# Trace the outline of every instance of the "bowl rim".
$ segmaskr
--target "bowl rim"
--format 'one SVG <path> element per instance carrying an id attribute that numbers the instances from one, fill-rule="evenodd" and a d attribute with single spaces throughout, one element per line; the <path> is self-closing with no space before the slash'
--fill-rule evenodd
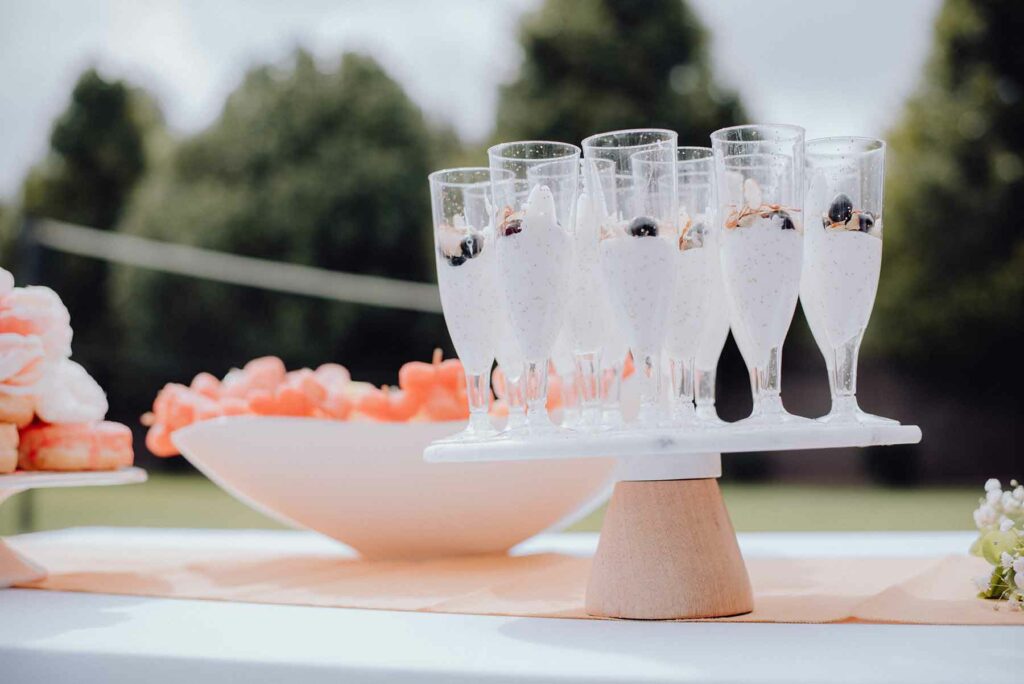
<path id="1" fill-rule="evenodd" d="M 398 422 L 366 420 L 342 420 L 302 416 L 258 415 L 246 414 L 230 416 L 218 416 L 198 421 L 173 431 L 170 436 L 172 443 L 182 452 L 181 446 L 177 440 L 180 434 L 188 435 L 198 430 L 231 425 L 253 423 L 269 424 L 278 423 L 283 425 L 294 424 L 316 424 L 329 425 L 333 428 L 340 428 L 355 425 L 364 426 L 373 425 L 372 429 L 407 428 L 411 426 L 440 425 L 450 426 L 453 432 L 457 432 L 461 427 L 465 425 L 465 421 L 410 421 Z"/>

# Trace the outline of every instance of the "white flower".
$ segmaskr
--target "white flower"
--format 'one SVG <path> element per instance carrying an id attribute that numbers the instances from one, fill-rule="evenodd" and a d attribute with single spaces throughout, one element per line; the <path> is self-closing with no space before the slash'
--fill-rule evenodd
<path id="1" fill-rule="evenodd" d="M 1024 572 L 1016 572 L 1014 575 L 1014 581 L 1018 589 L 1024 590 Z"/>
<path id="2" fill-rule="evenodd" d="M 1012 567 L 1014 559 L 1010 554 L 1004 551 L 1000 556 L 1000 563 L 1001 567 L 1008 569 Z"/>
<path id="3" fill-rule="evenodd" d="M 1011 530 L 1014 526 L 1014 522 L 1010 519 L 1003 515 L 1000 520 L 999 527 L 1000 531 L 1005 532 Z"/>
<path id="4" fill-rule="evenodd" d="M 974 582 L 979 591 L 984 591 L 988 589 L 990 581 L 990 578 L 987 576 L 975 576 L 973 579 Z"/>
<path id="5" fill-rule="evenodd" d="M 993 507 L 987 504 L 982 504 L 974 513 L 974 519 L 978 528 L 992 527 L 997 522 L 998 516 Z"/>
<path id="6" fill-rule="evenodd" d="M 995 478 L 991 478 L 986 481 L 984 488 L 987 493 L 988 492 L 996 490 L 1001 490 L 1001 484 L 999 480 Z"/>
<path id="7" fill-rule="evenodd" d="M 1012 567 L 1016 573 L 1024 573 L 1024 556 L 1018 556 L 1013 562 Z"/>
<path id="8" fill-rule="evenodd" d="M 1005 512 L 1010 513 L 1016 512 L 1022 508 L 1022 502 L 1017 500 L 1011 492 L 1003 492 L 1000 502 L 1001 506 Z"/>
<path id="9" fill-rule="evenodd" d="M 1024 485 L 1018 485 L 1013 491 L 1012 495 L 1016 500 L 1020 502 L 1024 502 Z"/>
<path id="10" fill-rule="evenodd" d="M 998 489 L 992 489 L 986 491 L 986 502 L 991 505 L 994 506 L 999 504 L 1002 498 L 1002 491 Z"/>

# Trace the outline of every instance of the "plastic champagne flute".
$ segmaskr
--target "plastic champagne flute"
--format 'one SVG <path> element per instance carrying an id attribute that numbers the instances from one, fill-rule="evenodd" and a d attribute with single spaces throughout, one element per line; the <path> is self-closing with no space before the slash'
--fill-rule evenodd
<path id="1" fill-rule="evenodd" d="M 866 413 L 859 408 L 856 398 L 856 382 L 859 348 L 870 317 L 878 286 L 882 253 L 885 143 L 878 139 L 854 137 L 832 137 L 808 141 L 806 149 L 806 179 L 805 208 L 807 215 L 800 299 L 815 340 L 826 362 L 832 401 L 831 411 L 818 421 L 829 424 L 891 424 L 897 421 Z"/>
<path id="2" fill-rule="evenodd" d="M 799 292 L 803 254 L 803 195 L 804 131 L 801 127 L 782 125 L 747 125 L 718 130 L 711 135 L 714 153 L 717 200 L 716 227 L 720 232 L 719 252 L 732 330 L 750 373 L 754 405 L 751 416 L 735 424 L 739 428 L 810 422 L 785 411 L 781 396 L 781 369 L 783 345 L 793 317 Z"/>
<path id="3" fill-rule="evenodd" d="M 503 433 L 510 437 L 520 434 L 525 430 L 527 424 L 525 394 L 525 361 L 514 334 L 506 302 L 503 283 L 499 273 L 495 276 L 497 280 L 497 292 L 493 304 L 495 311 L 497 329 L 495 353 L 496 361 L 503 379 L 503 397 L 508 405 L 509 414 Z"/>
<path id="4" fill-rule="evenodd" d="M 681 147 L 676 150 L 675 169 L 679 236 L 673 257 L 676 276 L 669 311 L 665 344 L 670 380 L 669 406 L 670 412 L 668 424 L 674 427 L 694 427 L 699 423 L 694 406 L 694 371 L 696 354 L 709 313 L 709 301 L 712 284 L 711 261 L 719 256 L 708 244 L 707 236 L 712 227 L 714 211 L 713 179 L 714 165 L 712 149 L 703 147 Z M 652 173 L 654 166 L 665 166 L 658 152 L 646 151 L 633 155 L 633 169 L 641 175 Z"/>
<path id="5" fill-rule="evenodd" d="M 470 417 L 466 429 L 451 438 L 456 441 L 470 441 L 494 437 L 496 433 L 488 414 L 491 397 L 490 376 L 496 342 L 497 324 L 493 302 L 497 293 L 496 221 L 494 192 L 511 193 L 514 176 L 511 172 L 479 167 L 439 170 L 428 177 L 431 194 L 436 268 L 444 317 L 457 354 L 465 369 Z"/>
<path id="6" fill-rule="evenodd" d="M 600 159 L 585 159 L 580 162 L 579 189 L 571 232 L 572 247 L 568 255 L 571 259 L 565 316 L 564 345 L 569 348 L 575 368 L 573 387 L 577 390 L 579 419 L 573 427 L 584 429 L 601 428 L 601 398 L 600 385 L 603 343 L 609 324 L 610 310 L 598 258 L 601 225 L 614 207 L 615 174 L 613 161 Z M 551 174 L 561 174 L 561 162 L 551 162 L 528 169 L 528 177 L 532 183 L 552 183 Z"/>
<path id="7" fill-rule="evenodd" d="M 662 419 L 659 402 L 661 392 L 662 354 L 675 281 L 674 253 L 678 248 L 678 222 L 675 167 L 677 136 L 674 132 L 661 129 L 634 129 L 597 134 L 582 141 L 586 159 L 610 159 L 616 164 L 616 215 L 608 219 L 601 229 L 600 262 L 609 298 L 619 324 L 627 339 L 642 386 L 640 408 L 635 427 L 643 429 L 658 427 Z M 633 162 L 636 153 L 649 153 L 648 163 L 639 168 Z"/>
<path id="8" fill-rule="evenodd" d="M 495 198 L 498 207 L 497 248 L 501 279 L 513 335 L 525 362 L 524 376 L 527 417 L 526 431 L 530 434 L 556 433 L 560 428 L 554 425 L 547 411 L 548 365 L 552 350 L 563 325 L 572 245 L 569 228 L 572 224 L 578 191 L 580 148 L 570 144 L 546 141 L 524 141 L 498 144 L 487 151 L 492 171 L 508 171 L 514 175 L 513 191 L 500 200 L 496 191 Z M 546 164 L 547 174 L 544 178 L 531 177 L 529 169 Z"/>
<path id="9" fill-rule="evenodd" d="M 719 245 L 721 236 L 720 223 L 717 219 L 717 202 L 713 200 L 705 235 L 705 247 L 711 256 L 708 263 L 710 283 L 707 301 L 708 312 L 696 351 L 694 377 L 694 392 L 697 418 L 704 427 L 718 427 L 729 425 L 718 416 L 716 405 L 717 366 L 730 330 L 729 310 L 719 255 Z M 710 179 L 713 193 L 715 191 L 713 161 Z"/>

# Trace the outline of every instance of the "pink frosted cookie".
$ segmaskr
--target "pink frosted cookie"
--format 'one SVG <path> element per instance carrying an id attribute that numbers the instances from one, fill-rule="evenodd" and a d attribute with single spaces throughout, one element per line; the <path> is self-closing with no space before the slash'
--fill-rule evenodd
<path id="1" fill-rule="evenodd" d="M 124 425 L 108 421 L 94 423 L 66 424 L 61 425 L 37 423 L 23 430 L 20 435 L 19 466 L 26 470 L 79 471 L 112 470 L 131 465 L 133 461 L 132 436 L 130 430 Z"/>
<path id="2" fill-rule="evenodd" d="M 19 437 L 17 427 L 11 424 L 0 424 L 0 475 L 12 472 L 17 468 L 18 462 L 18 451 Z"/>

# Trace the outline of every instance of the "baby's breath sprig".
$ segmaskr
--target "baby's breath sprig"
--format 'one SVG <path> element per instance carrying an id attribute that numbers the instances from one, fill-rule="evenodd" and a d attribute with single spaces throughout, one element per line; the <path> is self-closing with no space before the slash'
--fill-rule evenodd
<path id="1" fill-rule="evenodd" d="M 1024 606 L 1024 487 L 1016 480 L 1010 481 L 1008 490 L 1003 491 L 1000 481 L 993 478 L 985 482 L 985 496 L 979 500 L 979 506 L 974 512 L 974 519 L 980 535 L 971 548 L 971 553 L 984 557 L 994 567 L 990 577 L 977 578 L 980 598 L 1006 600 L 1012 608 L 1019 610 Z"/>

